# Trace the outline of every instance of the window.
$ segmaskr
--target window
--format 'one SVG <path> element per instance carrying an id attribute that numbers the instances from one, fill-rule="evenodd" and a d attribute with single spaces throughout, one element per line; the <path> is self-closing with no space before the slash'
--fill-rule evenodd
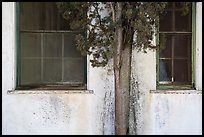
<path id="1" fill-rule="evenodd" d="M 18 29 L 18 49 L 17 54 L 18 58 L 17 71 L 17 88 L 23 89 L 32 88 L 36 88 L 61 89 L 59 88 L 66 89 L 73 88 L 84 89 L 86 84 L 86 57 L 81 56 L 80 52 L 76 49 L 75 42 L 75 35 L 82 33 L 83 35 L 83 31 L 71 31 L 69 25 L 68 21 L 64 20 L 55 2 L 19 2 L 17 6 L 18 12 L 17 11 Z"/>
<path id="2" fill-rule="evenodd" d="M 182 87 L 187 88 L 192 88 L 193 84 L 193 48 L 194 36 L 193 31 L 194 27 L 193 29 L 194 19 L 193 21 L 194 12 L 192 12 L 194 7 L 192 4 L 187 15 L 184 15 L 182 10 L 182 6 L 180 2 L 170 2 L 165 10 L 165 15 L 160 17 L 159 36 L 159 47 L 157 67 L 158 75 L 157 79 L 157 83 L 158 87 L 169 87 L 173 88 L 177 87 L 182 88 Z"/>

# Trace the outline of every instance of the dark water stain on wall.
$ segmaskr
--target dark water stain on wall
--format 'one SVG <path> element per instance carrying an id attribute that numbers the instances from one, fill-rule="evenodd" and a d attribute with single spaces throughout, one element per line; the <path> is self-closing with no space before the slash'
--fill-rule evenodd
<path id="1" fill-rule="evenodd" d="M 103 130 L 102 128 L 103 135 L 114 135 L 115 133 L 114 125 L 115 113 L 115 107 L 114 105 L 115 101 L 114 92 L 109 85 L 110 84 L 108 79 L 106 77 L 105 82 L 107 83 L 105 87 L 104 88 L 105 93 L 103 101 L 104 101 L 103 107 L 102 118 L 102 124 L 103 124 L 102 126 Z"/>
<path id="2" fill-rule="evenodd" d="M 68 123 L 69 123 L 70 120 L 71 110 L 68 106 L 63 100 L 65 98 L 62 98 L 58 96 L 54 95 L 50 95 L 49 97 L 45 99 L 45 100 L 42 104 L 40 110 L 41 108 L 41 115 L 44 120 L 43 119 L 43 124 L 53 124 L 57 125 L 59 122 Z"/>
<path id="3" fill-rule="evenodd" d="M 139 127 L 138 122 L 139 122 L 138 120 L 140 116 L 141 105 L 140 105 L 139 101 L 141 97 L 141 94 L 139 88 L 139 84 L 138 80 L 136 76 L 132 76 L 131 80 L 130 97 L 130 103 L 129 101 L 130 105 L 129 118 L 129 125 L 128 134 L 131 135 L 137 135 L 137 130 Z"/>

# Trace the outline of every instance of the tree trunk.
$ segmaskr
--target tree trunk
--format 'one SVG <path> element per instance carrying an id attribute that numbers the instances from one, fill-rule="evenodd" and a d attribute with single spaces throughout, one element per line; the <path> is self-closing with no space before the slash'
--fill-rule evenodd
<path id="1" fill-rule="evenodd" d="M 122 26 L 119 25 L 116 29 L 116 46 L 114 58 L 114 66 L 115 86 L 115 131 L 116 135 L 125 135 L 128 133 L 129 109 L 129 98 L 130 82 L 130 78 L 131 54 L 131 50 L 132 52 L 131 44 L 127 43 L 124 43 L 124 35 Z M 122 14 L 122 3 L 118 2 L 120 3 L 117 3 L 116 21 L 117 21 L 121 20 Z M 123 45 L 126 44 L 128 45 Z"/>
<path id="2" fill-rule="evenodd" d="M 121 68 L 119 69 L 115 69 L 115 108 L 115 121 L 116 127 L 115 131 L 117 135 L 126 135 L 128 131 L 129 111 L 129 99 L 130 81 L 130 62 L 131 58 L 130 57 L 131 53 L 130 49 L 132 49 L 128 46 L 122 51 L 121 56 L 122 60 L 121 61 Z"/>

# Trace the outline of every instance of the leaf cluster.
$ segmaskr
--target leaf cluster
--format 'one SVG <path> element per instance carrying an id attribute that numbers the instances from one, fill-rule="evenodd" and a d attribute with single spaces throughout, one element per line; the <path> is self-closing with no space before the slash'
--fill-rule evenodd
<path id="1" fill-rule="evenodd" d="M 130 45 L 140 51 L 146 52 L 147 48 L 153 49 L 156 47 L 152 43 L 153 35 L 156 35 L 156 29 L 159 24 L 159 18 L 163 12 L 168 3 L 169 2 L 123 2 L 122 19 L 116 22 L 115 19 L 115 15 L 117 14 L 116 5 L 117 2 L 57 2 L 57 7 L 61 10 L 63 17 L 69 21 L 70 25 L 73 30 L 81 30 L 86 32 L 84 36 L 80 34 L 76 36 L 76 43 L 77 47 L 81 52 L 84 55 L 88 54 L 92 56 L 91 62 L 93 67 L 105 66 L 112 57 L 113 57 L 115 46 L 117 46 L 115 40 L 116 35 L 115 31 L 118 26 L 122 27 L 124 32 L 123 41 L 124 41 L 123 46 Z M 188 12 L 188 3 L 184 3 L 184 11 Z"/>

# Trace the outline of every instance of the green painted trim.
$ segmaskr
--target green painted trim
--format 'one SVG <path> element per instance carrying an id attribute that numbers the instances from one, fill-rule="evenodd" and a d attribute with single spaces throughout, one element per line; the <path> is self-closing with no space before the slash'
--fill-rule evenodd
<path id="1" fill-rule="evenodd" d="M 20 85 L 20 56 L 19 58 L 20 52 L 20 17 L 19 19 L 20 15 L 20 7 L 19 2 L 16 2 L 15 4 L 16 16 L 15 14 L 16 19 L 15 17 L 16 21 L 16 44 L 15 42 L 16 48 L 16 88 L 15 86 L 16 90 Z"/>
<path id="2" fill-rule="evenodd" d="M 196 37 L 196 4 L 194 1 L 192 4 L 192 81 L 193 87 L 195 84 L 195 51 Z"/>
<path id="3" fill-rule="evenodd" d="M 156 87 L 160 86 L 159 85 L 159 25 L 158 28 L 156 30 L 156 46 L 158 46 L 156 49 Z"/>
<path id="4" fill-rule="evenodd" d="M 84 59 L 84 84 L 87 85 L 87 56 L 85 56 Z"/>
<path id="5" fill-rule="evenodd" d="M 186 90 L 193 89 L 195 88 L 191 85 L 159 85 L 157 89 L 165 89 L 163 90 L 167 89 L 178 90 Z"/>
<path id="6" fill-rule="evenodd" d="M 84 79 L 83 84 L 85 84 L 87 89 L 87 74 L 88 74 L 87 71 L 87 55 L 86 55 L 83 57 L 84 61 Z M 87 31 L 85 28 L 82 33 L 82 34 L 84 37 L 85 38 L 87 38 Z M 86 40 L 87 40 L 88 39 L 86 39 Z"/>

